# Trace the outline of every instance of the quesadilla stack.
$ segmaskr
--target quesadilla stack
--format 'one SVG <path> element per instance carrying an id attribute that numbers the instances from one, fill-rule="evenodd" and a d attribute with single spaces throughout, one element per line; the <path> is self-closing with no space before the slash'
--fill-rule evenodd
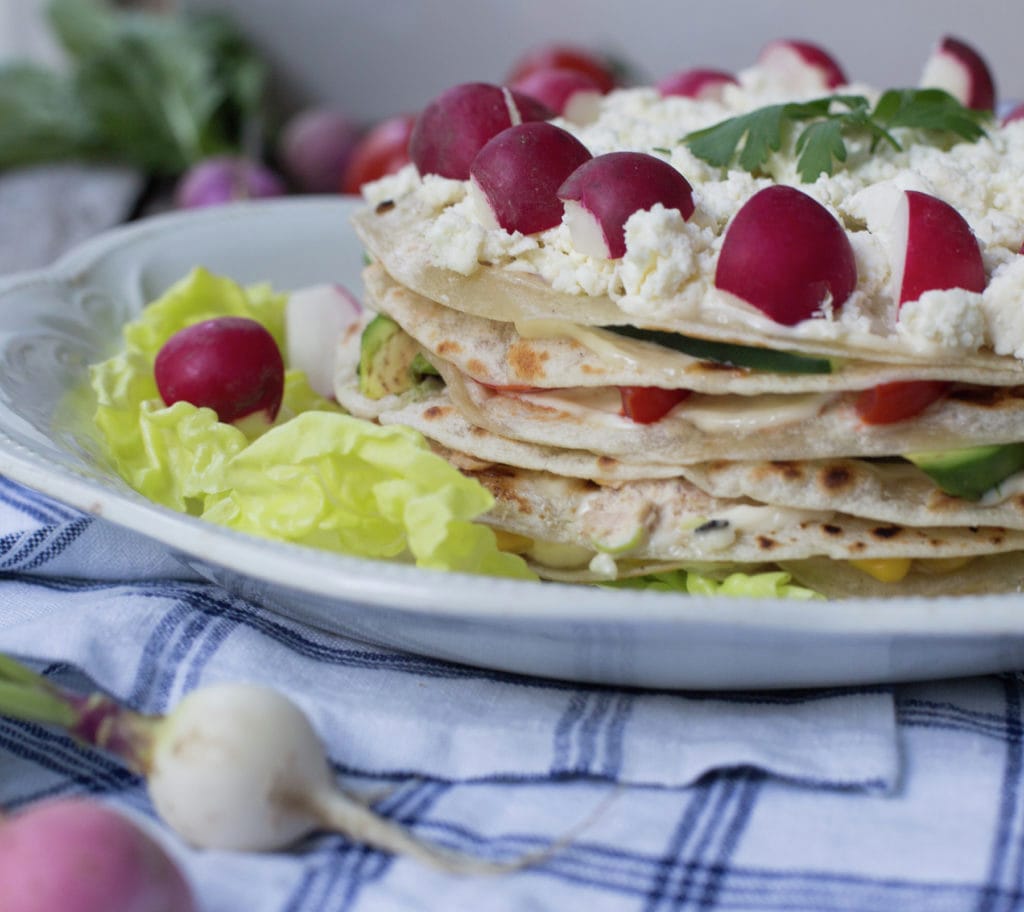
<path id="1" fill-rule="evenodd" d="M 355 227 L 372 260 L 365 277 L 372 320 L 339 358 L 335 393 L 342 405 L 361 417 L 413 426 L 462 471 L 482 481 L 497 501 L 486 520 L 547 579 L 597 582 L 684 567 L 718 575 L 780 567 L 826 596 L 1017 591 L 1024 578 L 1024 126 L 971 118 L 945 93 L 903 92 L 902 105 L 937 105 L 962 121 L 889 117 L 885 143 L 874 133 L 847 135 L 843 150 L 812 176 L 800 156 L 812 141 L 793 128 L 751 168 L 746 154 L 765 115 L 796 120 L 844 110 L 885 114 L 893 103 L 869 88 L 805 86 L 794 101 L 756 67 L 713 99 L 662 98 L 652 89 L 620 89 L 605 97 L 597 118 L 583 127 L 562 119 L 517 123 L 515 94 L 501 89 L 512 123 L 488 142 L 465 170 L 449 173 L 425 152 L 400 174 L 371 185 Z M 585 149 L 585 159 L 545 191 L 516 173 L 552 156 L 549 129 L 564 132 Z M 529 183 L 529 192 L 557 196 L 558 220 L 544 228 L 505 204 Z M 692 205 L 670 196 L 651 201 L 647 159 L 683 177 Z M 736 155 L 711 161 L 700 141 L 732 131 Z M 485 160 L 497 154 L 505 184 L 493 188 Z M 640 189 L 622 189 L 621 168 L 627 161 Z M 512 153 L 494 147 L 509 130 L 518 138 Z"/>

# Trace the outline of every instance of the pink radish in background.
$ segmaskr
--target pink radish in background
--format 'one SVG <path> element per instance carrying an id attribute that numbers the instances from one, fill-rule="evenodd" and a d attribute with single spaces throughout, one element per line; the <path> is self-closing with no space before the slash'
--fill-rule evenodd
<path id="1" fill-rule="evenodd" d="M 282 356 L 273 336 L 257 321 L 240 317 L 218 317 L 182 329 L 168 340 L 157 354 L 154 370 L 158 390 L 167 406 L 182 400 L 199 407 L 209 407 L 216 412 L 220 421 L 228 423 L 258 413 L 268 424 L 276 418 L 283 397 L 284 367 Z"/>
<path id="2" fill-rule="evenodd" d="M 558 196 L 559 187 L 573 171 L 591 157 L 585 146 L 567 131 L 547 122 L 533 122 L 511 127 L 492 138 L 480 151 L 473 161 L 471 171 L 471 188 L 481 220 L 486 224 L 500 227 L 509 232 L 532 234 L 557 226 L 563 217 L 563 202 Z"/>
<path id="3" fill-rule="evenodd" d="M 124 816 L 94 801 L 73 798 L 49 800 L 26 808 L 12 816 L 0 819 L 0 908 L 5 912 L 188 912 L 198 912 L 186 879 L 164 849 L 150 836 Z"/>
<path id="4" fill-rule="evenodd" d="M 805 41 L 786 39 L 781 39 L 770 42 L 762 49 L 758 58 L 759 65 L 772 72 L 780 86 L 796 91 L 815 88 L 830 90 L 846 84 L 848 80 L 842 68 L 831 54 L 819 46 Z"/>
<path id="5" fill-rule="evenodd" d="M 204 160 L 195 165 L 182 175 L 175 188 L 174 201 L 178 208 L 189 209 L 221 204 L 234 201 L 282 196 L 287 191 L 284 182 L 278 175 L 261 163 L 239 157 L 221 156 Z"/>
<path id="6" fill-rule="evenodd" d="M 324 108 L 311 108 L 299 112 L 289 119 L 282 130 L 278 144 L 278 154 L 284 172 L 298 190 L 311 193 L 336 193 L 341 185 L 343 176 L 360 138 L 360 131 L 350 118 L 335 110 Z"/>
<path id="7" fill-rule="evenodd" d="M 476 155 L 489 140 L 502 131 L 516 124 L 550 119 L 554 114 L 551 110 L 531 97 L 507 88 L 481 83 L 464 83 L 448 89 L 430 103 L 416 119 L 409 145 L 410 156 L 421 175 L 432 174 L 459 180 L 469 179 L 471 165 Z"/>
<path id="8" fill-rule="evenodd" d="M 738 84 L 736 78 L 730 73 L 712 69 L 696 68 L 698 69 L 688 69 L 673 73 L 659 81 L 656 86 L 662 97 L 679 96 L 700 100 L 721 101 L 726 86 Z"/>
<path id="9" fill-rule="evenodd" d="M 603 258 L 620 258 L 626 253 L 625 223 L 634 212 L 649 209 L 659 203 L 670 209 L 677 209 L 686 220 L 692 215 L 694 208 L 691 185 L 679 172 L 666 162 L 651 155 L 637 152 L 614 152 L 595 157 L 585 162 L 568 177 L 558 190 L 558 197 L 565 203 L 565 219 L 576 249 L 591 256 Z"/>
<path id="10" fill-rule="evenodd" d="M 967 107 L 980 110 L 994 110 L 996 98 L 994 80 L 990 70 L 982 55 L 964 41 L 945 35 L 933 51 L 924 68 L 920 81 L 922 87 L 940 88 L 946 91 Z"/>
<path id="11" fill-rule="evenodd" d="M 832 214 L 812 197 L 790 186 L 775 185 L 755 193 L 735 215 L 727 229 L 716 269 L 715 282 L 717 287 L 742 299 L 780 324 L 793 325 L 813 316 L 828 302 L 834 311 L 839 309 L 856 287 L 857 273 L 854 253 L 844 230 Z"/>

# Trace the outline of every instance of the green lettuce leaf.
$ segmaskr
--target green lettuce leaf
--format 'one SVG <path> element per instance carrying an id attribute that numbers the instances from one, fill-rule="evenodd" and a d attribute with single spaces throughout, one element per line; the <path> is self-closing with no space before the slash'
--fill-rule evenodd
<path id="1" fill-rule="evenodd" d="M 519 557 L 499 551 L 492 530 L 471 521 L 494 505 L 490 493 L 430 451 L 421 434 L 401 426 L 381 427 L 340 413 L 306 412 L 262 435 L 231 459 L 225 471 L 223 492 L 208 499 L 203 519 L 249 533 L 365 557 L 382 558 L 412 557 L 420 567 L 482 573 L 526 579 L 536 578 Z"/>
<path id="2" fill-rule="evenodd" d="M 792 575 L 783 571 L 771 571 L 752 574 L 735 572 L 720 580 L 693 571 L 678 570 L 617 582 L 615 586 L 695 595 L 736 596 L 754 598 L 783 598 L 799 600 L 818 600 L 826 598 L 814 591 L 792 583 Z"/>
<path id="3" fill-rule="evenodd" d="M 254 318 L 267 327 L 284 352 L 284 296 L 263 285 L 247 287 L 197 268 L 123 328 L 125 350 L 90 370 L 96 402 L 95 421 L 114 467 L 131 486 L 153 501 L 248 533 L 368 557 L 412 559 L 421 567 L 536 579 L 521 558 L 499 551 L 493 531 L 472 521 L 493 505 L 490 493 L 432 452 L 421 434 L 406 428 L 385 428 L 344 415 L 336 404 L 314 393 L 302 371 L 286 370 L 283 404 L 273 426 L 256 419 L 231 425 L 218 421 L 215 411 L 180 402 L 168 407 L 160 398 L 153 375 L 153 363 L 162 345 L 178 330 L 203 320 L 228 315 Z"/>

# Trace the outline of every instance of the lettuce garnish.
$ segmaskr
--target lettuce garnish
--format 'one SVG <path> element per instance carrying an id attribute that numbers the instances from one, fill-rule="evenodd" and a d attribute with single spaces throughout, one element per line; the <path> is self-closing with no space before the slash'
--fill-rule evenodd
<path id="1" fill-rule="evenodd" d="M 252 534 L 314 546 L 362 557 L 409 558 L 422 567 L 530 579 L 536 578 L 520 557 L 499 551 L 493 531 L 472 521 L 494 505 L 490 493 L 432 452 L 421 434 L 408 428 L 378 426 L 343 414 L 336 404 L 313 393 L 301 371 L 287 370 L 283 405 L 274 426 L 220 423 L 212 410 L 181 402 L 169 407 L 162 403 L 153 376 L 153 363 L 161 346 L 180 328 L 223 315 L 250 317 L 266 326 L 283 350 L 285 297 L 264 285 L 245 287 L 197 268 L 123 328 L 124 351 L 91 369 L 91 383 L 97 399 L 95 419 L 109 457 L 122 478 L 150 500 Z"/>
<path id="2" fill-rule="evenodd" d="M 640 588 L 655 591 L 674 592 L 695 595 L 735 596 L 754 598 L 782 598 L 800 600 L 820 600 L 826 598 L 815 591 L 793 584 L 791 575 L 784 571 L 768 571 L 750 574 L 737 571 L 720 580 L 694 571 L 676 570 L 620 581 L 613 585 L 628 588 Z"/>

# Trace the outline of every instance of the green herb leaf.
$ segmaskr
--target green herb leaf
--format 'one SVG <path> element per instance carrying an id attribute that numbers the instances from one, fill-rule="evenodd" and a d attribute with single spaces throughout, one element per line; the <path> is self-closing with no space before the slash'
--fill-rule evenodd
<path id="1" fill-rule="evenodd" d="M 694 155 L 716 167 L 725 167 L 736 161 L 745 170 L 756 173 L 767 164 L 772 154 L 781 148 L 787 131 L 796 124 L 808 123 L 797 138 L 798 170 L 803 181 L 810 182 L 822 174 L 833 174 L 836 164 L 847 160 L 846 139 L 856 136 L 870 136 L 872 150 L 882 141 L 897 149 L 902 148 L 891 131 L 898 128 L 922 129 L 975 141 L 985 134 L 981 124 L 986 115 L 966 108 L 946 92 L 936 89 L 904 89 L 885 92 L 872 111 L 868 98 L 856 95 L 835 95 L 804 102 L 768 106 L 727 120 L 687 135 L 683 139 Z"/>
<path id="2" fill-rule="evenodd" d="M 48 11 L 53 31 L 68 53 L 72 69 L 69 77 L 26 65 L 0 69 L 0 168 L 60 159 L 104 157 L 130 164 L 159 175 L 177 175 L 200 159 L 214 154 L 244 151 L 255 157 L 262 153 L 262 132 L 259 119 L 264 105 L 265 67 L 229 20 L 218 13 L 168 14 L 120 11 L 101 0 L 51 0 Z"/>
<path id="3" fill-rule="evenodd" d="M 102 148 L 102 140 L 91 119 L 83 110 L 75 94 L 62 78 L 41 67 L 17 63 L 0 69 L 0 169 L 76 157 L 87 158 L 97 156 Z"/>
<path id="4" fill-rule="evenodd" d="M 978 111 L 964 107 L 951 95 L 941 89 L 905 89 L 887 91 L 881 96 L 871 116 L 872 120 L 887 130 L 901 127 L 949 132 L 969 141 L 976 141 L 986 134 L 982 124 L 989 116 L 986 112 Z"/>
<path id="5" fill-rule="evenodd" d="M 842 122 L 836 118 L 813 123 L 807 126 L 799 136 L 796 145 L 796 150 L 799 156 L 797 165 L 801 178 L 805 182 L 813 182 L 822 173 L 833 174 L 833 163 L 846 161 L 847 151 L 842 135 Z"/>

